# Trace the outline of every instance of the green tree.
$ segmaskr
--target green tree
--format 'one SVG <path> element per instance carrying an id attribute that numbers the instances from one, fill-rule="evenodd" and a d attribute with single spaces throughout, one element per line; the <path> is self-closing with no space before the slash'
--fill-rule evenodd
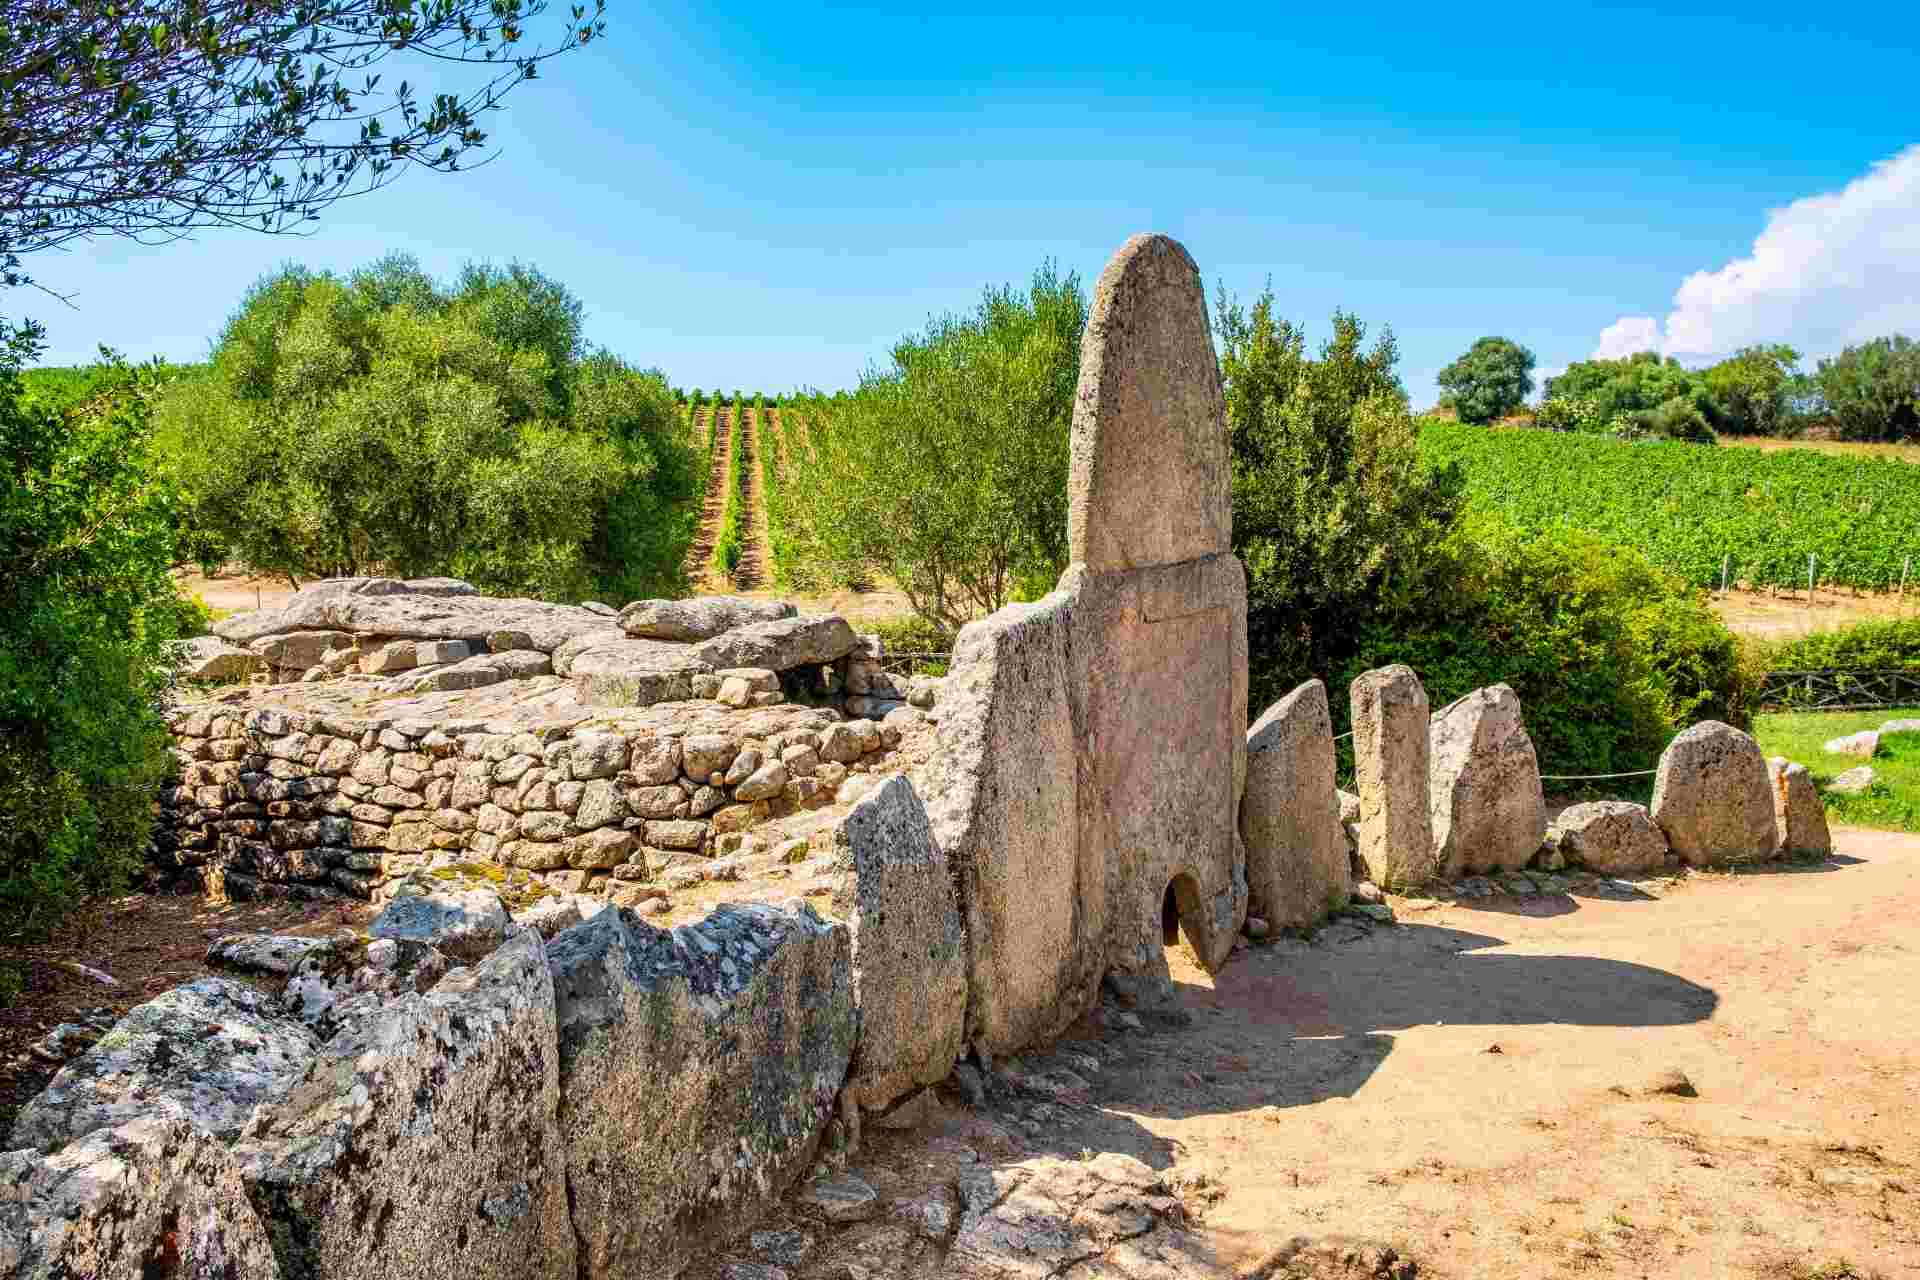
<path id="1" fill-rule="evenodd" d="M 1779 435 L 1787 430 L 1792 420 L 1791 398 L 1796 384 L 1796 366 L 1801 356 L 1790 345 L 1752 346 L 1704 370 L 1698 377 L 1712 405 L 1709 415 L 1716 430 L 1743 435 Z"/>
<path id="2" fill-rule="evenodd" d="M 1620 359 L 1597 359 L 1571 364 L 1563 373 L 1546 381 L 1544 400 L 1591 400 L 1603 420 L 1610 421 L 1620 414 L 1657 409 L 1674 398 L 1692 399 L 1698 390 L 1696 379 L 1677 360 L 1648 351 Z"/>
<path id="3" fill-rule="evenodd" d="M 160 410 L 162 455 L 187 500 L 187 522 L 196 539 L 291 580 L 380 570 L 402 576 L 450 573 L 492 590 L 577 599 L 596 594 L 631 596 L 670 585 L 697 489 L 697 464 L 663 375 L 632 369 L 605 352 L 581 358 L 580 306 L 565 289 L 529 267 L 471 268 L 445 289 L 404 258 L 388 258 L 346 279 L 292 268 L 257 285 L 228 323 L 205 376 L 183 381 Z"/>
<path id="4" fill-rule="evenodd" d="M 822 576 L 851 580 L 876 567 L 896 579 L 919 615 L 949 631 L 1016 598 L 1031 598 L 1050 589 L 1064 568 L 1069 431 L 1087 306 L 1079 280 L 1047 265 L 1037 271 L 1027 291 L 989 288 L 973 313 L 943 317 L 894 346 L 890 367 L 869 371 L 853 395 L 814 399 L 806 417 L 808 448 L 795 454 L 796 478 L 785 485 L 797 580 Z"/>
<path id="5" fill-rule="evenodd" d="M 1838 356 L 1820 361 L 1812 379 L 1819 410 L 1833 422 L 1842 438 L 1853 440 L 1893 440 L 1920 437 L 1920 344 L 1896 334 L 1846 349 Z"/>
<path id="6" fill-rule="evenodd" d="M 190 618 L 167 573 L 175 551 L 174 511 L 167 487 L 157 481 L 149 449 L 151 400 L 158 386 L 155 374 L 116 366 L 98 372 L 89 397 L 58 408 L 26 395 L 19 370 L 39 351 L 39 330 L 0 325 L 0 616 L 7 620 L 0 632 L 0 927 L 40 924 L 84 894 L 114 888 L 138 865 L 150 832 L 153 791 L 169 767 L 166 735 L 154 707 L 167 682 L 168 646 Z"/>
<path id="7" fill-rule="evenodd" d="M 1531 351 L 1507 338 L 1491 336 L 1478 339 L 1470 349 L 1440 372 L 1437 380 L 1443 389 L 1442 404 L 1453 408 L 1463 422 L 1480 425 L 1505 416 L 1520 408 L 1532 394 L 1535 357 Z"/>
<path id="8" fill-rule="evenodd" d="M 176 237 L 205 226 L 233 225 L 271 232 L 298 229 L 336 199 L 381 187 L 411 165 L 451 172 L 488 140 L 480 119 L 545 61 L 603 35 L 602 0 L 589 12 L 575 4 L 549 44 L 528 42 L 528 23 L 546 10 L 545 0 L 315 0 L 311 3 L 218 4 L 199 0 L 21 0 L 0 11 L 0 272 L 9 284 L 22 281 L 21 256 L 104 233 L 144 239 Z M 395 54 L 412 65 L 477 65 L 477 83 L 426 95 L 404 79 L 387 88 L 373 68 Z"/>
<path id="9" fill-rule="evenodd" d="M 1304 331 L 1274 316 L 1270 290 L 1245 311 L 1222 296 L 1217 306 L 1216 337 L 1220 347 L 1233 473 L 1234 549 L 1247 568 L 1252 707 L 1263 707 L 1307 675 L 1326 672 L 1347 651 L 1364 620 L 1402 611 L 1425 592 L 1437 552 L 1460 511 L 1460 477 L 1455 469 L 1429 470 L 1420 465 L 1414 421 L 1394 370 L 1398 350 L 1389 330 L 1367 348 L 1364 324 L 1338 312 L 1317 360 L 1306 355 Z"/>

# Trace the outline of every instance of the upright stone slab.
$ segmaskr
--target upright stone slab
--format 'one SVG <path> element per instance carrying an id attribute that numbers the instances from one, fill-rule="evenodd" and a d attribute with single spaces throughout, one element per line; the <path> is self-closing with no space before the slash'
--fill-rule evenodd
<path id="1" fill-rule="evenodd" d="M 923 791 L 934 835 L 961 884 L 969 952 L 968 1036 L 981 1048 L 1000 1055 L 1057 1034 L 1087 1009 L 1098 994 L 1105 887 L 1105 858 L 1078 842 L 1074 724 L 1068 693 L 1068 605 L 1057 593 L 1038 603 L 1012 605 L 961 629 L 941 700 L 943 712 Z"/>
<path id="2" fill-rule="evenodd" d="M 1768 759 L 1769 775 L 1773 790 L 1776 830 L 1780 852 L 1786 856 L 1823 856 L 1831 852 L 1832 843 L 1823 803 L 1806 766 L 1791 762 L 1782 756 Z"/>
<path id="3" fill-rule="evenodd" d="M 1691 865 L 1770 858 L 1776 851 L 1777 840 L 1772 783 L 1761 751 L 1752 737 L 1719 721 L 1702 721 L 1679 734 L 1662 755 L 1656 775 L 1651 815 L 1667 836 L 1672 851 Z"/>
<path id="4" fill-rule="evenodd" d="M 1429 800 L 1430 722 L 1427 694 L 1414 671 L 1401 663 L 1363 673 L 1352 683 L 1350 694 L 1357 787 L 1360 799 L 1359 851 L 1373 880 L 1384 887 L 1418 884 L 1430 879 L 1434 871 L 1433 840 Z"/>
<path id="5" fill-rule="evenodd" d="M 92 1132 L 48 1156 L 25 1150 L 0 1154 L 0 1273 L 21 1280 L 238 1280 L 282 1280 L 267 1230 L 248 1202 L 237 1165 L 223 1144 L 179 1117 L 155 1114 Z"/>
<path id="6" fill-rule="evenodd" d="M 254 1209 L 269 1228 L 282 1271 L 290 1277 L 366 1280 L 392 1276 L 457 1276 L 465 1280 L 576 1280 L 576 1244 L 568 1219 L 565 1158 L 560 1131 L 554 990 L 540 936 L 523 928 L 484 961 L 450 973 L 429 994 L 363 995 L 336 1012 L 337 1032 L 277 1104 L 256 1113 L 236 1149 Z"/>
<path id="7" fill-rule="evenodd" d="M 1240 830 L 1246 853 L 1250 911 L 1277 927 L 1308 925 L 1346 904 L 1349 886 L 1349 862 L 1336 789 L 1336 757 L 1325 685 L 1310 679 L 1269 708 L 1248 731 L 1247 782 L 1240 810 Z"/>
<path id="8" fill-rule="evenodd" d="M 933 839 L 926 811 L 911 782 L 897 774 L 855 806 L 834 832 L 839 878 L 834 901 L 847 917 L 852 934 L 852 973 L 861 1033 L 844 1090 L 861 1107 L 878 1111 L 915 1089 L 945 1080 L 963 1049 L 967 985 L 965 938 L 946 856 Z"/>
<path id="9" fill-rule="evenodd" d="M 1236 828 L 1245 775 L 1247 670 L 1245 573 L 1230 551 L 1231 519 L 1224 407 L 1199 273 L 1183 248 L 1163 236 L 1130 239 L 1101 275 L 1086 332 L 1071 440 L 1069 535 L 1072 563 L 1054 593 L 1038 604 L 1013 606 L 963 629 L 941 697 L 939 749 L 926 768 L 924 789 L 935 834 L 963 887 L 969 950 L 969 1034 L 980 1049 L 1005 1053 L 1059 1032 L 1093 1001 L 1105 973 L 1143 987 L 1168 988 L 1167 916 L 1206 968 L 1224 963 L 1246 912 L 1245 857 Z"/>
<path id="10" fill-rule="evenodd" d="M 566 1143 L 567 1199 L 582 1277 L 678 1276 L 695 1250 L 737 1235 L 808 1169 L 845 1075 L 857 1032 L 847 928 L 824 922 L 807 906 L 790 913 L 759 905 L 723 905 L 697 924 L 661 931 L 623 909 L 607 909 L 555 938 L 549 953 L 558 1019 L 562 1132 Z"/>
<path id="11" fill-rule="evenodd" d="M 1085 332 L 1071 439 L 1069 546 L 1072 564 L 1061 582 L 1071 615 L 1070 678 L 1078 752 L 1081 861 L 1105 860 L 1105 968 L 1165 982 L 1165 901 L 1172 896 L 1182 939 L 1208 970 L 1224 963 L 1246 911 L 1245 861 L 1236 826 L 1245 775 L 1247 677 L 1245 571 L 1231 552 L 1230 478 L 1224 404 L 1199 271 L 1182 246 L 1165 236 L 1136 236 L 1123 246 L 1101 275 Z"/>
<path id="12" fill-rule="evenodd" d="M 1430 793 L 1436 869 L 1441 877 L 1451 879 L 1463 874 L 1515 870 L 1524 867 L 1539 850 L 1548 824 L 1536 754 L 1523 722 L 1521 704 L 1511 687 L 1501 684 L 1473 691 L 1430 719 Z"/>
<path id="13" fill-rule="evenodd" d="M 1230 474 L 1221 385 L 1199 270 L 1180 243 L 1161 235 L 1137 235 L 1125 243 L 1100 275 L 1085 331 L 1072 434 L 1069 498 L 1069 559 L 1096 574 L 1177 563 L 1229 553 L 1231 540 Z"/>

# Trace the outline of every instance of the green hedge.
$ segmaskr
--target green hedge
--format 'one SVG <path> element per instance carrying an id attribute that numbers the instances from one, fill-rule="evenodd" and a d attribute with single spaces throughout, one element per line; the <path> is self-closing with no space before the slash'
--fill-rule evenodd
<path id="1" fill-rule="evenodd" d="M 151 833 L 154 790 L 170 769 L 166 733 L 157 708 L 168 680 L 168 644 L 205 617 L 180 596 L 167 573 L 177 547 L 173 499 L 156 477 L 150 453 L 150 404 L 160 379 L 151 372 L 112 367 L 99 371 L 85 398 L 57 408 L 28 394 L 18 371 L 37 350 L 37 330 L 14 331 L 0 323 L 0 933 L 35 931 L 86 895 L 118 888 L 138 867 Z"/>
<path id="2" fill-rule="evenodd" d="M 1761 665 L 1768 671 L 1785 671 L 1833 669 L 1854 671 L 1920 669 L 1920 618 L 1859 623 L 1841 630 L 1817 633 L 1788 641 L 1764 645 L 1759 651 Z"/>

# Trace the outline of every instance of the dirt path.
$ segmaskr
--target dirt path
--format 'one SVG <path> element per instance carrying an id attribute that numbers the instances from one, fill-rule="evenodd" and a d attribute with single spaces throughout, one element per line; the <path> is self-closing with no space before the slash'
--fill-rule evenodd
<path id="1" fill-rule="evenodd" d="M 1363 1238 L 1388 1244 L 1422 1276 L 1479 1280 L 1566 1277 L 1748 1277 L 1802 1280 L 1920 1277 L 1920 837 L 1844 829 L 1824 866 L 1771 874 L 1694 876 L 1659 899 L 1486 899 L 1401 912 L 1397 926 L 1332 925 L 1309 944 L 1290 940 L 1241 952 L 1214 980 L 1176 959 L 1177 1005 L 1128 1030 L 1115 1009 L 1082 1023 L 1056 1052 L 997 1065 L 1015 1080 L 1071 1062 L 1091 1083 L 1091 1105 L 1021 1091 L 974 1110 L 947 1093 L 942 1117 L 916 1134 L 874 1134 L 853 1168 L 897 1207 L 930 1194 L 964 1199 L 972 1168 L 1026 1177 L 1030 1189 L 1112 1151 L 1141 1159 L 1185 1195 L 1200 1221 L 1058 1267 L 984 1268 L 935 1242 L 825 1225 L 797 1203 L 789 1224 L 818 1242 L 792 1280 L 869 1276 L 1004 1277 L 1387 1276 L 1404 1270 L 1278 1263 L 1288 1241 Z M 1045 1200 L 1035 1194 L 1016 1254 L 1047 1239 Z M 1698 1096 L 1657 1092 L 1654 1082 L 1668 1069 L 1684 1072 Z"/>
<path id="2" fill-rule="evenodd" d="M 1882 621 L 1913 616 L 1920 608 L 1920 577 L 1904 593 L 1854 593 L 1849 589 L 1819 586 L 1810 605 L 1804 590 L 1773 593 L 1740 589 L 1713 595 L 1711 605 L 1731 631 L 1759 640 L 1778 640 L 1838 629 L 1868 621 Z"/>
<path id="3" fill-rule="evenodd" d="M 742 559 L 734 575 L 736 587 L 744 592 L 772 586 L 774 579 L 763 476 L 760 465 L 760 452 L 766 445 L 762 413 L 746 409 L 747 427 L 739 439 L 746 452 L 747 479 L 746 506 L 741 519 Z"/>
<path id="4" fill-rule="evenodd" d="M 703 438 L 710 441 L 715 430 L 723 433 L 720 446 L 713 450 L 700 525 L 683 563 L 683 574 L 696 592 L 727 589 L 723 576 L 712 570 L 711 559 L 717 542 L 724 513 L 727 487 L 731 477 L 731 461 L 734 444 L 732 428 L 733 415 L 727 411 L 708 409 L 706 413 L 706 428 Z"/>

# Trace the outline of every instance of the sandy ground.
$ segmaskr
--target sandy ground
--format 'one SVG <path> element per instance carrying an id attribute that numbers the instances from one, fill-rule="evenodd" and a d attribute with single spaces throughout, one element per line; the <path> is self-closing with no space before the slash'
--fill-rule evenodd
<path id="1" fill-rule="evenodd" d="M 1275 1270 L 1275 1251 L 1296 1237 L 1385 1242 L 1427 1277 L 1754 1277 L 1795 1280 L 1920 1276 L 1920 836 L 1843 829 L 1826 864 L 1765 874 L 1695 876 L 1660 899 L 1486 899 L 1416 911 L 1399 902 L 1401 924 L 1374 929 L 1338 924 L 1315 938 L 1249 949 L 1212 980 L 1177 958 L 1178 1004 L 1132 1031 L 1092 1018 L 1073 1032 L 1081 1063 L 1104 1059 L 1088 1105 L 1052 1105 L 1015 1094 L 975 1111 L 947 1092 L 941 1118 L 910 1135 L 873 1134 L 851 1168 L 892 1200 L 943 1193 L 940 1180 L 965 1173 L 946 1153 L 959 1149 L 999 1170 L 1120 1151 L 1212 1193 L 1190 1206 L 1199 1219 L 1179 1264 L 1138 1272 L 1094 1262 L 1032 1276 L 1386 1275 L 1369 1269 Z M 906 1245 L 876 1226 L 830 1227 L 796 1203 L 784 1224 L 818 1241 L 794 1280 L 893 1275 L 986 1276 L 931 1245 Z M 1659 1076 L 1679 1070 L 1698 1096 L 1658 1092 Z M 724 1276 L 723 1259 L 755 1260 L 743 1240 L 699 1273 Z"/>
<path id="2" fill-rule="evenodd" d="M 1810 604 L 1804 591 L 1770 594 L 1765 591 L 1731 590 L 1723 595 L 1715 592 L 1710 603 L 1732 632 L 1761 640 L 1779 640 L 1843 627 L 1864 621 L 1911 617 L 1920 614 L 1920 575 L 1903 597 L 1895 593 L 1869 594 L 1829 587 L 1817 588 Z"/>

